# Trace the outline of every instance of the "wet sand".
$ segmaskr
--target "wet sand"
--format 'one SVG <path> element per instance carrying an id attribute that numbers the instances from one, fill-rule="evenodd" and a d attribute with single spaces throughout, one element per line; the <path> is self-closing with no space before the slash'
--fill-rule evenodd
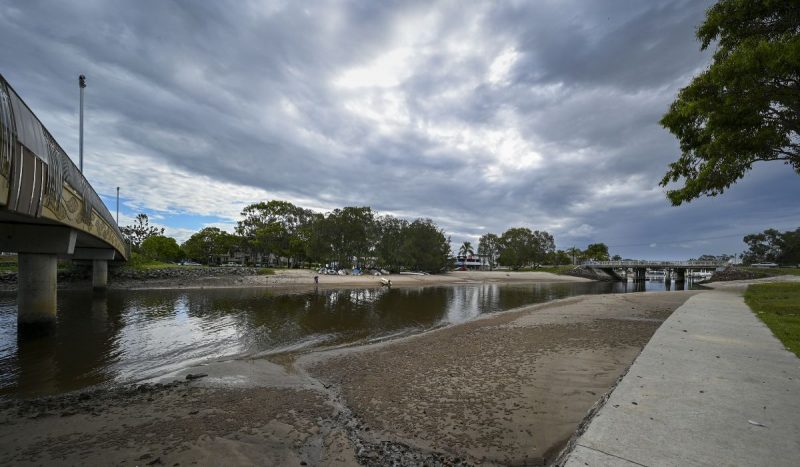
<path id="1" fill-rule="evenodd" d="M 576 297 L 489 316 L 471 322 L 377 344 L 271 357 L 273 361 L 252 358 L 189 369 L 209 376 L 193 381 L 126 389 L 101 390 L 34 401 L 12 401 L 0 406 L 0 464 L 170 465 L 211 464 L 324 465 L 451 464 L 541 464 L 553 459 L 591 408 L 624 373 L 664 319 L 695 292 L 643 293 Z"/>

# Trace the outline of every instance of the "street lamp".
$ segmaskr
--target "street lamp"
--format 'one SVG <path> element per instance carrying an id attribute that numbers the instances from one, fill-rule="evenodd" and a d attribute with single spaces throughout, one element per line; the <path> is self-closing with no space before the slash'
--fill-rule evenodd
<path id="1" fill-rule="evenodd" d="M 119 223 L 119 200 L 120 186 L 116 187 L 116 220 L 117 226 Z"/>
<path id="2" fill-rule="evenodd" d="M 80 113 L 79 120 L 80 118 L 79 129 L 79 169 L 82 174 L 83 171 L 83 139 L 84 101 L 84 89 L 86 86 L 86 80 L 85 75 L 80 74 L 79 78 L 80 98 Z"/>

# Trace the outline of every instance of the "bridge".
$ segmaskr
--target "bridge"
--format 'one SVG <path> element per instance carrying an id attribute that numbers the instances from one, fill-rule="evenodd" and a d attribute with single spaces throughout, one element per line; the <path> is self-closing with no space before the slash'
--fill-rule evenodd
<path id="1" fill-rule="evenodd" d="M 716 269 L 720 267 L 724 267 L 727 263 L 714 261 L 651 261 L 626 260 L 622 261 L 587 261 L 582 263 L 582 267 L 601 270 L 610 276 L 618 280 L 624 279 L 616 272 L 622 270 L 627 278 L 627 270 L 633 270 L 633 280 L 644 280 L 647 269 L 665 271 L 665 278 L 669 279 L 671 274 L 675 276 L 676 281 L 680 282 L 685 281 L 685 274 L 687 270 L 703 270 Z"/>
<path id="2" fill-rule="evenodd" d="M 106 288 L 108 260 L 127 260 L 129 248 L 112 215 L 83 175 L 40 121 L 4 78 L 0 74 L 0 252 L 18 252 L 18 321 L 20 325 L 47 323 L 55 320 L 57 305 L 56 298 L 57 262 L 59 258 L 92 261 L 92 282 L 95 289 Z"/>

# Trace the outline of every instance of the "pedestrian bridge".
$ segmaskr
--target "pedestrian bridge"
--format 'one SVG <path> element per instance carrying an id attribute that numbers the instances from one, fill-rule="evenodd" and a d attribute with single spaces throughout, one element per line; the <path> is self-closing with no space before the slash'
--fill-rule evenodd
<path id="1" fill-rule="evenodd" d="M 618 280 L 624 279 L 616 272 L 622 270 L 627 278 L 627 271 L 632 269 L 634 280 L 645 280 L 646 270 L 661 270 L 665 271 L 665 278 L 669 279 L 672 274 L 677 281 L 684 281 L 686 270 L 704 270 L 715 269 L 726 266 L 727 262 L 707 261 L 668 261 L 632 260 L 624 261 L 587 261 L 582 263 L 582 266 L 591 269 L 598 269 Z"/>
<path id="2" fill-rule="evenodd" d="M 110 212 L 83 175 L 40 121 L 4 78 L 0 74 L 0 251 L 19 253 L 18 292 L 18 314 L 20 323 L 53 320 L 56 307 L 55 296 L 57 259 L 89 260 L 93 262 L 93 285 L 100 289 L 106 286 L 108 260 L 127 260 L 129 250 L 124 238 Z"/>

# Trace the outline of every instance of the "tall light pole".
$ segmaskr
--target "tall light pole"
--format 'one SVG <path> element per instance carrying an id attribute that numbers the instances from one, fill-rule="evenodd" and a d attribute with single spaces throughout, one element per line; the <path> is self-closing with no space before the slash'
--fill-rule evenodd
<path id="1" fill-rule="evenodd" d="M 79 169 L 82 174 L 83 171 L 83 131 L 84 109 L 84 89 L 86 86 L 86 80 L 85 76 L 81 74 L 79 77 L 80 99 L 80 107 L 79 140 Z"/>
<path id="2" fill-rule="evenodd" d="M 119 200 L 120 186 L 116 187 L 116 220 L 117 226 L 119 223 Z"/>

